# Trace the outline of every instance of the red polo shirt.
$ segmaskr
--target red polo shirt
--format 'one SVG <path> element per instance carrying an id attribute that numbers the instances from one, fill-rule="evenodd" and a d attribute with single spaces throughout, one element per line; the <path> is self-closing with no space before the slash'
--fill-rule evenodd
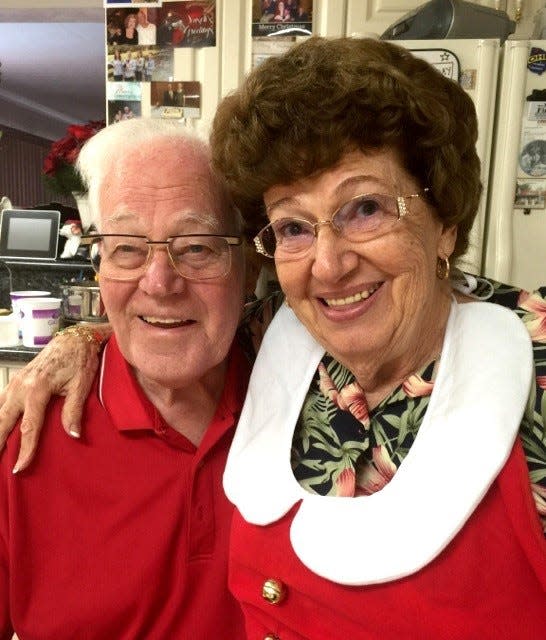
<path id="1" fill-rule="evenodd" d="M 227 589 L 227 558 L 232 507 L 222 491 L 222 473 L 247 384 L 249 367 L 237 346 L 232 349 L 224 391 L 215 414 L 198 449 L 166 423 L 142 391 L 112 338 L 105 348 L 101 371 L 86 406 L 82 439 L 69 439 L 61 427 L 62 398 L 55 398 L 49 406 L 38 453 L 30 469 L 14 477 L 12 473 L 20 441 L 19 429 L 14 430 L 0 459 L 0 638 L 10 639 L 14 630 L 24 640 L 92 639 L 205 640 L 212 638 L 231 640 L 245 637 L 240 608 Z"/>

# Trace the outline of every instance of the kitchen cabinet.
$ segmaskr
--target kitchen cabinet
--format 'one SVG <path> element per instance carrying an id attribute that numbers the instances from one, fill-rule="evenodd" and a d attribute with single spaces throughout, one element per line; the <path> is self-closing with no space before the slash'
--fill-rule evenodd
<path id="1" fill-rule="evenodd" d="M 0 391 L 3 390 L 10 380 L 13 375 L 25 365 L 25 362 L 9 361 L 4 361 L 6 362 L 0 360 Z"/>
<path id="2" fill-rule="evenodd" d="M 16 372 L 22 368 L 35 357 L 40 350 L 39 348 L 32 348 L 21 346 L 11 347 L 0 347 L 0 391 L 6 386 Z"/>

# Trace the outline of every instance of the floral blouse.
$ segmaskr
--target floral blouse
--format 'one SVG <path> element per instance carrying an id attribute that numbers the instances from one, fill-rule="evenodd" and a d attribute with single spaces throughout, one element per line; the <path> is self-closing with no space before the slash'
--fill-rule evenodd
<path id="1" fill-rule="evenodd" d="M 292 448 L 292 468 L 298 483 L 308 491 L 323 495 L 338 496 L 368 495 L 381 489 L 390 481 L 411 447 L 424 417 L 433 388 L 438 361 L 434 361 L 409 377 L 373 410 L 368 409 L 364 392 L 351 373 L 326 352 L 318 367 L 310 387 L 295 430 Z M 520 435 L 528 466 L 533 496 L 546 533 L 546 287 L 532 293 L 498 283 L 482 281 L 482 285 L 493 286 L 493 293 L 487 300 L 512 309 L 522 319 L 532 338 L 536 373 L 536 384 L 531 393 L 520 431 Z M 262 304 L 256 317 L 262 326 L 267 326 L 279 301 L 273 297 L 273 303 Z M 260 336 L 252 329 L 255 348 Z M 450 449 L 446 442 L 446 456 Z"/>

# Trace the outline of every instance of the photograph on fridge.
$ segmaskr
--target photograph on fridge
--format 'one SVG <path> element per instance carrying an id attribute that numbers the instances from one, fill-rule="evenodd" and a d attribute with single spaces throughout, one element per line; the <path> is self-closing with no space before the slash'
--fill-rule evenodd
<path id="1" fill-rule="evenodd" d="M 146 6 L 141 7 L 133 5 L 130 7 L 107 9 L 106 14 L 106 39 L 108 45 L 155 45 L 157 40 L 157 22 L 159 18 L 159 8 Z"/>
<path id="2" fill-rule="evenodd" d="M 541 124 L 546 125 L 546 101 L 530 101 L 529 104 L 527 118 L 528 120 L 537 124 Z"/>
<path id="3" fill-rule="evenodd" d="M 129 82 L 109 82 L 106 86 L 107 101 L 135 101 L 140 102 L 142 99 L 142 87 L 141 83 Z"/>
<path id="4" fill-rule="evenodd" d="M 162 6 L 158 11 L 159 15 L 157 26 L 157 44 L 162 46 L 189 47 L 197 48 L 216 46 L 216 0 L 186 0 L 174 2 L 164 2 Z"/>
<path id="5" fill-rule="evenodd" d="M 142 116 L 142 111 L 141 107 L 142 101 L 142 85 L 140 82 L 128 81 L 106 83 L 107 113 L 107 122 L 109 125 L 124 120 Z"/>
<path id="6" fill-rule="evenodd" d="M 516 191 L 514 204 L 514 208 L 519 209 L 540 209 L 544 210 L 546 204 L 545 200 L 546 188 L 546 182 L 542 180 L 534 180 L 518 179 L 516 182 Z"/>
<path id="7" fill-rule="evenodd" d="M 170 82 L 152 82 L 150 95 L 151 109 L 151 118 L 172 119 L 176 119 L 201 118 L 201 83 L 196 81 L 172 81 Z"/>
<path id="8" fill-rule="evenodd" d="M 131 119 L 142 115 L 141 106 L 141 101 L 112 100 L 108 100 L 108 125 L 114 124 L 123 120 Z"/>
<path id="9" fill-rule="evenodd" d="M 294 35 L 312 35 L 312 27 L 313 0 L 253 0 L 252 7 L 252 37 L 283 35 L 286 33 Z"/>
<path id="10" fill-rule="evenodd" d="M 520 155 L 519 164 L 522 171 L 529 176 L 541 177 L 546 175 L 546 139 L 537 138 L 533 137 L 530 141 L 525 142 Z"/>
<path id="11" fill-rule="evenodd" d="M 139 81 L 148 82 L 166 80 L 173 77 L 174 61 L 173 49 L 150 45 L 141 47 L 123 46 L 109 46 L 107 56 L 107 80 L 116 82 Z"/>

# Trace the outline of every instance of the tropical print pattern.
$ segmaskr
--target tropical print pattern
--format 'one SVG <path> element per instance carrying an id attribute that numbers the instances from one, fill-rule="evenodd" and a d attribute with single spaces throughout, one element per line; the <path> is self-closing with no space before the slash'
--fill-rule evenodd
<path id="1" fill-rule="evenodd" d="M 432 362 L 409 377 L 374 409 L 369 411 L 364 392 L 351 373 L 329 355 L 325 354 L 313 379 L 294 434 L 292 452 L 292 467 L 297 480 L 308 491 L 323 495 L 338 496 L 368 495 L 382 489 L 392 478 L 411 447 L 424 417 L 433 388 L 438 361 Z M 531 485 L 538 512 L 546 530 L 546 288 L 531 293 L 495 282 L 481 282 L 482 286 L 494 287 L 488 301 L 513 309 L 525 324 L 533 341 L 536 375 L 536 384 L 530 396 L 526 412 L 521 425 L 520 434 L 528 465 Z"/>

